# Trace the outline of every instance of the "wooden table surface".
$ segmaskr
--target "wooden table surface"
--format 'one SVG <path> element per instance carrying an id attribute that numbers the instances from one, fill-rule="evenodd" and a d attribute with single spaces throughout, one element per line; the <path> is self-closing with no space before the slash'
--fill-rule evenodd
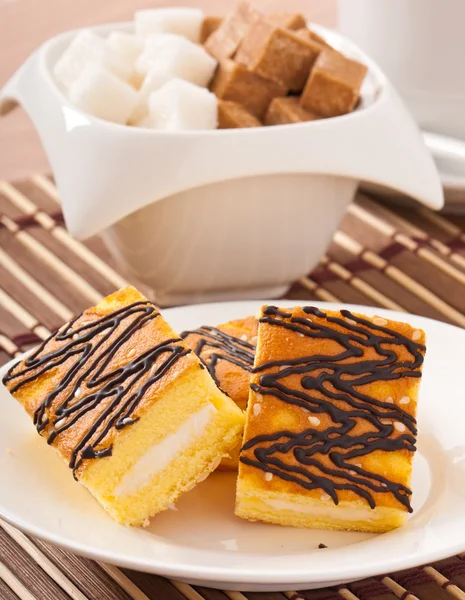
<path id="1" fill-rule="evenodd" d="M 0 86 L 2 86 L 33 50 L 48 38 L 64 30 L 107 22 L 129 20 L 136 8 L 154 7 L 172 4 L 201 6 L 209 14 L 220 14 L 229 11 L 235 4 L 237 0 L 120 0 L 116 1 L 74 0 L 0 0 Z M 16 110 L 8 116 L 0 119 L 0 179 L 17 179 L 35 172 L 45 172 L 49 170 L 48 163 L 35 130 L 30 121 L 22 110 Z M 336 0 L 254 0 L 256 5 L 265 10 L 299 10 L 305 12 L 310 19 L 325 25 L 334 26 L 336 21 Z"/>
<path id="2" fill-rule="evenodd" d="M 331 245 L 317 267 L 293 285 L 286 296 L 310 304 L 324 300 L 340 304 L 353 303 L 408 311 L 465 327 L 465 235 L 453 219 L 440 216 L 425 208 L 420 209 L 382 205 L 360 195 L 349 208 Z M 51 180 L 38 173 L 24 180 L 0 184 L 0 365 L 42 341 L 51 331 L 76 314 L 125 284 L 126 275 L 121 271 L 121 262 L 104 247 L 102 240 L 96 237 L 81 243 L 71 238 L 64 228 L 57 191 Z M 465 600 L 465 553 L 439 562 L 329 589 L 297 593 L 289 588 L 277 593 L 244 593 L 202 588 L 85 559 L 25 535 L 0 519 L 0 600 L 400 600 Z M 24 464 L 23 439 L 13 443 L 6 459 Z M 432 470 L 432 490 L 440 485 L 439 475 Z M 331 544 L 322 531 L 322 543 Z M 313 557 L 309 548 L 309 565 Z"/>

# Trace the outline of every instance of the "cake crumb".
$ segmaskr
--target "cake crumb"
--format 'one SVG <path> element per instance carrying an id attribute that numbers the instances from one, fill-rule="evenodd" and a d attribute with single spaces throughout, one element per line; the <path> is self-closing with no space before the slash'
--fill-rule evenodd
<path id="1" fill-rule="evenodd" d="M 12 455 L 13 455 L 13 450 L 11 448 L 7 448 L 7 454 Z"/>
<path id="2" fill-rule="evenodd" d="M 319 549 L 324 549 L 328 548 L 325 544 L 321 543 L 319 543 L 318 548 Z"/>
<path id="3" fill-rule="evenodd" d="M 376 317 L 373 319 L 373 323 L 379 326 L 382 326 L 387 325 L 388 321 L 385 319 L 380 317 Z"/>

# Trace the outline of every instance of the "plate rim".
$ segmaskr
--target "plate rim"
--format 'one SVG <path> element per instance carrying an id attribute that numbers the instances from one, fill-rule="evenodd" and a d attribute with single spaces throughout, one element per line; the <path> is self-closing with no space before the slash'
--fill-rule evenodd
<path id="1" fill-rule="evenodd" d="M 258 571 L 254 568 L 239 571 L 225 564 L 221 567 L 205 564 L 201 573 L 198 566 L 164 560 L 152 555 L 147 559 L 134 558 L 121 552 L 109 551 L 102 551 L 95 547 L 82 543 L 66 540 L 66 537 L 51 533 L 6 511 L 2 504 L 0 490 L 0 517 L 13 526 L 28 534 L 78 555 L 98 561 L 108 562 L 117 566 L 171 578 L 200 583 L 211 587 L 232 585 L 237 589 L 244 589 L 244 585 L 251 585 L 256 590 L 263 589 L 267 591 L 289 589 L 303 589 L 307 586 L 332 585 L 336 582 L 354 580 L 416 567 L 423 564 L 440 560 L 465 551 L 465 540 L 452 545 L 447 548 L 434 549 L 404 558 L 401 553 L 389 559 L 387 563 L 382 555 L 366 566 L 361 560 L 358 566 L 350 566 L 350 572 L 345 565 L 336 563 L 332 573 L 303 572 L 302 567 L 294 573 L 287 571 Z M 161 309 L 162 313 L 169 319 L 169 315 L 186 310 L 205 309 L 222 306 L 250 304 L 258 307 L 262 304 L 269 304 L 286 306 L 313 305 L 326 309 L 338 309 L 342 306 L 349 310 L 389 316 L 397 319 L 408 318 L 438 324 L 446 328 L 451 328 L 465 334 L 463 329 L 455 325 L 419 315 L 377 307 L 346 303 L 291 299 L 273 299 L 271 300 L 251 300 L 197 304 Z M 21 359 L 26 352 L 8 362 L 0 368 L 0 376 L 15 362 Z M 306 553 L 302 551 L 297 555 L 300 560 Z M 313 549 L 307 555 L 312 555 Z"/>

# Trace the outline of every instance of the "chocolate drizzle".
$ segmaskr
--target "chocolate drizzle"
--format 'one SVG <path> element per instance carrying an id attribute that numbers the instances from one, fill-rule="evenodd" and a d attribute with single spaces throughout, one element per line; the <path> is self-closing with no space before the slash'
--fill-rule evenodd
<path id="1" fill-rule="evenodd" d="M 395 331 L 344 310 L 340 312 L 341 318 L 328 315 L 315 307 L 302 308 L 308 317 L 299 317 L 273 307 L 267 307 L 260 322 L 287 329 L 308 338 L 336 342 L 341 349 L 341 353 L 315 355 L 286 360 L 269 361 L 255 367 L 254 373 L 262 373 L 258 384 L 251 384 L 252 389 L 264 396 L 269 395 L 286 403 L 306 409 L 310 415 L 328 415 L 333 423 L 323 431 L 314 426 L 297 433 L 285 430 L 266 435 L 259 435 L 247 441 L 242 450 L 241 461 L 310 490 L 321 488 L 338 505 L 338 490 L 350 490 L 366 500 L 371 508 L 376 507 L 372 492 L 384 493 L 389 492 L 410 511 L 410 488 L 368 471 L 357 464 L 357 459 L 376 451 L 393 452 L 403 450 L 414 452 L 417 432 L 415 418 L 396 404 L 375 398 L 360 390 L 361 386 L 376 382 L 387 382 L 405 378 L 420 378 L 425 347 Z M 289 387 L 285 379 L 296 375 L 300 376 L 300 386 Z M 354 433 L 354 429 L 361 420 L 365 421 L 364 433 Z M 286 455 L 295 459 L 288 462 L 284 460 Z M 402 349 L 403 360 L 395 349 Z M 396 430 L 394 421 L 400 424 Z"/>
<path id="2" fill-rule="evenodd" d="M 180 336 L 184 339 L 191 335 L 198 335 L 199 338 L 194 351 L 203 361 L 212 377 L 218 386 L 220 386 L 216 371 L 219 361 L 226 361 L 239 367 L 248 372 L 252 371 L 255 353 L 255 346 L 246 341 L 226 333 L 216 328 L 209 326 L 203 326 L 198 329 L 183 332 Z M 207 356 L 202 356 L 203 352 L 210 348 L 215 349 Z"/>
<path id="3" fill-rule="evenodd" d="M 83 321 L 75 327 L 82 314 L 54 333 L 21 363 L 14 365 L 3 378 L 3 382 L 13 394 L 21 388 L 74 358 L 73 364 L 65 370 L 64 376 L 34 412 L 34 423 L 39 433 L 45 436 L 51 445 L 57 437 L 100 406 L 106 407 L 97 414 L 91 425 L 72 449 L 69 465 L 75 474 L 84 459 L 93 459 L 111 455 L 112 444 L 105 445 L 105 440 L 112 429 L 119 430 L 139 420 L 134 413 L 149 388 L 164 376 L 179 359 L 191 351 L 180 344 L 180 338 L 169 339 L 135 356 L 133 360 L 112 369 L 110 364 L 120 348 L 139 330 L 160 315 L 150 302 L 138 301 L 95 320 Z M 48 350 L 51 344 L 56 349 Z M 87 390 L 82 393 L 84 384 Z"/>

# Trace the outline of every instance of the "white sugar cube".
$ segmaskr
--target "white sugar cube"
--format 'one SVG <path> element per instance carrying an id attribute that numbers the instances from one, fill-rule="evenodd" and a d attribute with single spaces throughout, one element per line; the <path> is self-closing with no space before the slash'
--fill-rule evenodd
<path id="1" fill-rule="evenodd" d="M 151 34 L 145 41 L 144 48 L 135 63 L 137 72 L 145 76 L 151 68 L 156 59 L 160 54 L 160 49 L 170 44 L 175 44 L 177 39 L 182 39 L 181 37 L 174 34 Z"/>
<path id="2" fill-rule="evenodd" d="M 148 114 L 148 100 L 151 93 L 158 90 L 168 81 L 173 78 L 171 75 L 165 72 L 157 71 L 149 73 L 145 79 L 144 79 L 139 91 L 138 102 L 129 119 L 130 124 L 134 124 L 135 125 Z"/>
<path id="3" fill-rule="evenodd" d="M 128 84 L 98 65 L 88 65 L 70 87 L 68 94 L 71 101 L 79 108 L 97 117 L 120 124 L 126 123 L 138 100 L 138 93 Z"/>
<path id="4" fill-rule="evenodd" d="M 143 76 L 136 71 L 136 62 L 144 47 L 144 41 L 140 38 L 133 34 L 117 31 L 115 31 L 110 33 L 106 40 L 106 44 L 110 48 L 126 63 L 129 75 L 126 79 L 135 88 L 139 88 L 143 81 Z"/>
<path id="5" fill-rule="evenodd" d="M 217 110 L 217 100 L 215 95 L 206 89 L 180 79 L 172 79 L 159 90 L 151 94 L 149 98 L 149 116 L 155 128 L 168 131 L 216 129 L 218 123 Z"/>
<path id="6" fill-rule="evenodd" d="M 217 62 L 203 47 L 192 42 L 181 36 L 164 34 L 166 35 L 154 35 L 147 38 L 144 50 L 137 61 L 136 65 L 137 71 L 144 74 L 156 72 L 169 76 L 181 78 L 201 86 L 207 86 L 213 76 Z"/>
<path id="7" fill-rule="evenodd" d="M 136 34 L 144 38 L 153 33 L 172 33 L 180 35 L 194 42 L 199 43 L 202 24 L 204 19 L 204 14 L 201 9 L 182 7 L 177 8 L 165 8 L 142 10 L 135 12 L 135 24 Z"/>
<path id="8" fill-rule="evenodd" d="M 131 63 L 135 63 L 139 55 L 143 50 L 145 42 L 135 35 L 126 32 L 114 31 L 109 34 L 106 40 L 106 44 L 116 52 L 121 57 Z"/>
<path id="9" fill-rule="evenodd" d="M 85 30 L 78 33 L 59 59 L 54 68 L 54 73 L 57 80 L 66 87 L 69 87 L 81 74 L 89 64 L 98 65 L 117 76 L 126 80 L 131 76 L 132 70 L 132 66 L 118 55 L 113 49 L 106 44 L 104 39 L 88 30 Z"/>

